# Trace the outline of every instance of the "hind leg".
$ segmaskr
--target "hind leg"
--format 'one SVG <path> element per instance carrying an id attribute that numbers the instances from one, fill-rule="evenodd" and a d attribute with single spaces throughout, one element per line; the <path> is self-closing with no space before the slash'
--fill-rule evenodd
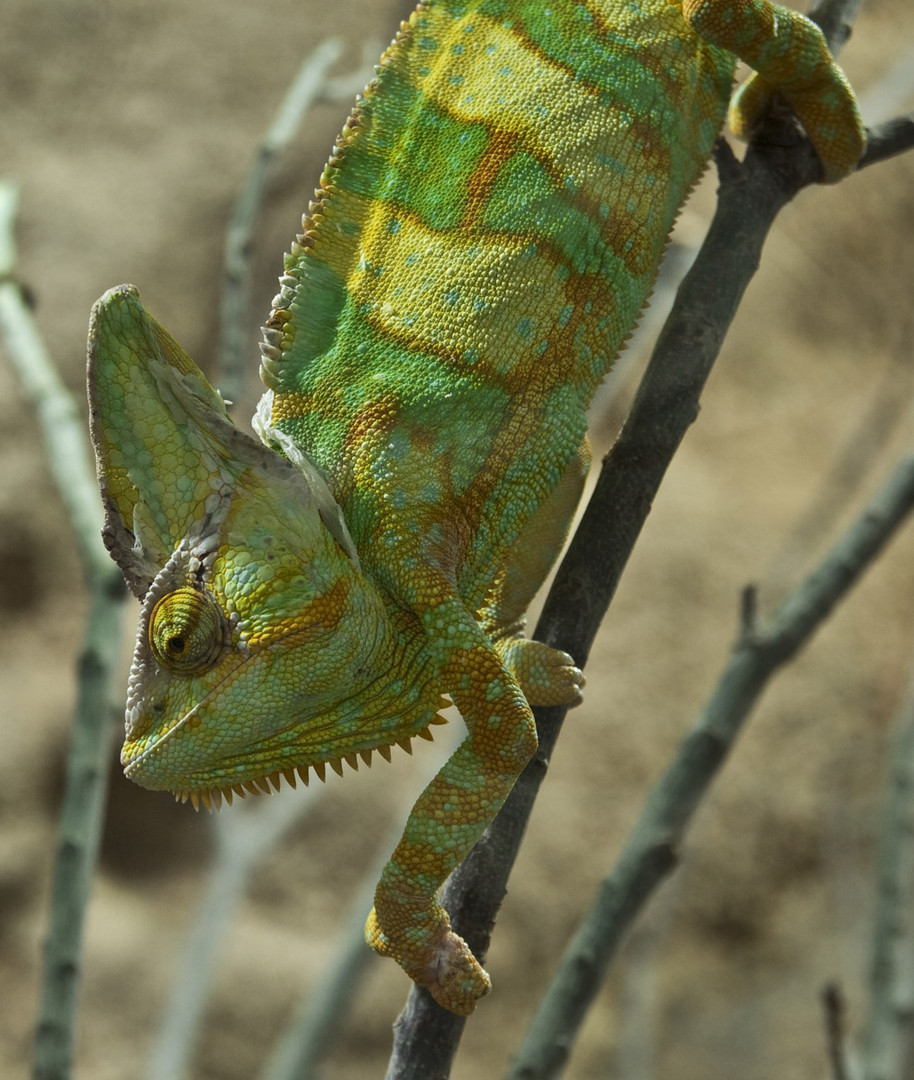
<path id="1" fill-rule="evenodd" d="M 756 71 L 734 98 L 728 119 L 734 134 L 748 138 L 764 112 L 771 94 L 776 91 L 785 98 L 802 123 L 822 163 L 826 182 L 836 182 L 853 170 L 865 149 L 865 134 L 850 84 L 828 50 L 821 30 L 805 16 L 765 0 L 683 0 L 683 14 L 701 37 L 737 56 Z"/>

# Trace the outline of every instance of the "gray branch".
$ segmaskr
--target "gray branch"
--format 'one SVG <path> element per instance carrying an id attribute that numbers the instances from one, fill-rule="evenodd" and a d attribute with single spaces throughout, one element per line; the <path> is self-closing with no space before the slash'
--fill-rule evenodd
<path id="1" fill-rule="evenodd" d="M 41 1003 L 36 1032 L 34 1067 L 35 1080 L 64 1080 L 70 1075 L 81 969 L 83 926 L 96 864 L 103 821 L 112 738 L 111 681 L 118 657 L 125 590 L 120 573 L 109 559 L 100 542 L 101 511 L 81 413 L 56 372 L 16 278 L 14 229 L 16 194 L 12 184 L 0 182 L 0 340 L 38 418 L 52 475 L 72 524 L 90 594 L 86 636 L 80 657 L 76 714 L 67 764 L 52 887 L 49 929 L 45 945 Z"/>
<path id="2" fill-rule="evenodd" d="M 914 797 L 914 682 L 913 678 L 890 747 L 890 778 L 877 883 L 877 894 L 871 959 L 869 1016 L 863 1039 L 863 1080 L 890 1080 L 909 1075 L 914 1064 Z"/>
<path id="3" fill-rule="evenodd" d="M 900 463 L 884 486 L 811 575 L 786 599 L 764 630 L 756 626 L 753 590 L 745 591 L 739 637 L 711 697 L 665 773 L 656 784 L 613 870 L 603 881 L 596 901 L 580 924 L 533 1019 L 507 1080 L 546 1080 L 561 1074 L 582 1019 L 603 981 L 620 942 L 637 913 L 662 880 L 678 864 L 678 852 L 688 824 L 743 727 L 748 716 L 775 671 L 795 656 L 875 559 L 914 507 L 914 452 Z"/>
<path id="4" fill-rule="evenodd" d="M 267 183 L 273 164 L 286 149 L 300 127 L 308 110 L 319 100 L 335 96 L 348 96 L 367 81 L 368 70 L 361 69 L 359 74 L 328 80 L 327 72 L 342 53 L 342 43 L 335 37 L 323 41 L 304 61 L 285 95 L 265 136 L 257 149 L 243 187 L 236 201 L 226 230 L 220 324 L 220 357 L 218 365 L 220 388 L 228 401 L 237 400 L 240 396 L 252 349 L 248 334 L 251 320 L 251 282 L 250 261 L 254 246 L 253 234 L 261 211 Z"/>

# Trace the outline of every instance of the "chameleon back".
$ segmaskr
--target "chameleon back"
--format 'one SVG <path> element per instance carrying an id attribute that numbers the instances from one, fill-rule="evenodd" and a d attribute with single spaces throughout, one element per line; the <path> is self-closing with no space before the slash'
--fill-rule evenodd
<path id="1" fill-rule="evenodd" d="M 291 252 L 264 336 L 262 371 L 272 423 L 325 471 L 357 543 L 384 531 L 384 499 L 396 501 L 399 518 L 407 507 L 420 528 L 456 545 L 461 595 L 478 606 L 507 547 L 558 480 L 584 438 L 586 406 L 642 307 L 678 206 L 701 169 L 722 121 L 734 58 L 684 33 L 681 12 L 665 0 L 634 4 L 613 0 L 577 5 L 491 0 L 430 0 L 405 24 L 343 134 Z"/>

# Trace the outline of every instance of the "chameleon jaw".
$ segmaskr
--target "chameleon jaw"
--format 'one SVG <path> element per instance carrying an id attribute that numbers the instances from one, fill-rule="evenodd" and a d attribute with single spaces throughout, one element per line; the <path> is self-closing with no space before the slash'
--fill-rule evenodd
<path id="1" fill-rule="evenodd" d="M 248 796 L 272 795 L 281 791 L 283 779 L 291 789 L 296 789 L 299 781 L 308 788 L 312 771 L 322 783 L 326 781 L 326 770 L 328 766 L 339 776 L 344 776 L 343 765 L 348 764 L 353 771 L 359 771 L 359 759 L 370 768 L 375 750 L 385 761 L 390 762 L 392 749 L 397 745 L 408 754 L 412 754 L 411 740 L 416 737 L 433 742 L 432 726 L 447 724 L 446 718 L 436 714 L 425 728 L 413 735 L 401 738 L 392 743 L 387 743 L 350 753 L 326 760 L 273 771 L 254 778 L 219 787 L 174 790 L 175 802 L 190 803 L 197 812 L 202 807 L 211 812 L 222 809 L 223 802 L 231 807 L 235 797 L 244 798 Z M 128 766 L 124 773 L 132 779 Z"/>

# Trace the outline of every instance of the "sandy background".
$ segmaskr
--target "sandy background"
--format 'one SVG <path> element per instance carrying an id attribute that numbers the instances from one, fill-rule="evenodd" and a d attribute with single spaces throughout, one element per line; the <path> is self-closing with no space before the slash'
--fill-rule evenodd
<path id="1" fill-rule="evenodd" d="M 914 158 L 908 156 L 828 190 L 807 191 L 784 213 L 703 400 L 703 411 L 671 470 L 589 664 L 587 701 L 568 721 L 501 916 L 489 964 L 496 990 L 468 1026 L 455 1077 L 499 1077 L 559 950 L 610 864 L 647 788 L 710 691 L 734 634 L 738 589 L 759 581 L 766 608 L 783 596 L 910 444 Z M 867 958 L 888 733 L 908 679 L 914 624 L 914 533 L 909 526 L 806 652 L 769 690 L 684 847 L 684 866 L 612 976 L 582 1034 L 568 1077 L 777 1080 L 826 1075 L 818 992 L 827 979 L 841 980 L 855 1031 L 865 1018 Z M 349 47 L 339 70 L 356 64 L 363 40 L 388 40 L 406 5 L 366 0 L 314 2 L 1 0 L 0 5 L 0 171 L 21 184 L 21 276 L 33 292 L 46 339 L 83 411 L 84 339 L 89 306 L 104 289 L 127 280 L 204 368 L 213 360 L 222 228 L 253 149 L 300 58 L 328 33 L 344 33 Z M 0 1076 L 25 1074 L 34 1020 L 55 826 L 85 605 L 78 562 L 43 460 L 38 431 L 6 363 L 0 366 Z M 408 795 L 434 772 L 434 747 L 327 786 L 325 796 L 259 864 L 255 881 L 222 945 L 192 1075 L 209 1080 L 254 1076 L 302 992 L 310 992 L 332 955 L 338 921 Z M 140 1077 L 204 885 L 213 845 L 213 821 L 125 783 L 113 763 L 110 815 L 89 924 L 76 1076 L 90 1080 Z M 256 321 L 267 315 L 281 259 L 348 106 L 321 105 L 275 176 L 258 238 Z M 380 1076 L 406 983 L 394 964 L 373 960 L 325 1075 L 344 1079 Z M 910 47 L 914 22 L 907 0 L 870 0 L 842 60 L 864 94 Z M 864 474 L 794 558 L 784 559 L 798 526 L 850 446 Z M 693 200 L 681 223 L 686 239 L 699 235 L 710 202 L 707 190 Z M 595 420 L 597 448 L 605 450 L 620 410 L 610 403 Z M 882 401 L 875 450 L 856 432 Z M 256 371 L 256 323 L 251 328 L 251 372 Z"/>

